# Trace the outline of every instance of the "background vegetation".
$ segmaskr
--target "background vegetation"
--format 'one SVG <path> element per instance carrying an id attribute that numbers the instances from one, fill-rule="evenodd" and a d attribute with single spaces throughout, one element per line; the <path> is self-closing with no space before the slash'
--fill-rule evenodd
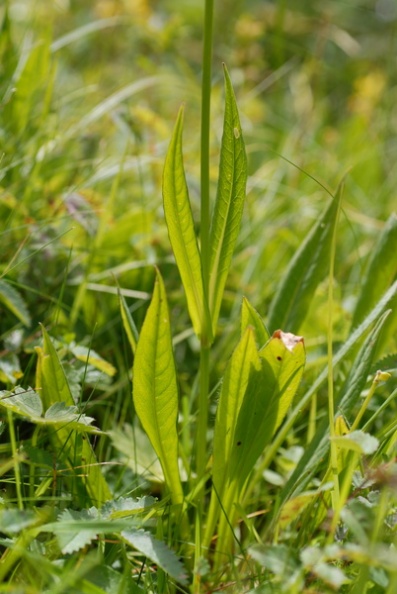
<path id="1" fill-rule="evenodd" d="M 0 288 L 0 379 L 2 386 L 0 468 L 2 484 L 0 592 L 168 592 L 189 590 L 193 544 L 177 530 L 162 489 L 162 470 L 135 415 L 131 395 L 132 353 L 120 310 L 118 286 L 139 332 L 151 297 L 157 264 L 165 281 L 171 319 L 183 422 L 181 441 L 186 459 L 193 448 L 200 344 L 192 330 L 184 294 L 170 245 L 163 213 L 161 185 L 166 152 L 180 105 L 185 104 L 184 161 L 195 221 L 200 209 L 200 118 L 203 22 L 203 1 L 146 0 L 8 0 L 0 8 L 0 231 L 1 235 Z M 227 65 L 235 91 L 248 158 L 247 196 L 242 224 L 226 288 L 210 364 L 210 416 L 213 423 L 220 380 L 239 336 L 241 303 L 244 295 L 268 324 L 269 309 L 293 257 L 326 208 L 341 179 L 346 175 L 336 246 L 333 316 L 333 348 L 342 348 L 396 279 L 397 266 L 396 171 L 397 135 L 397 8 L 392 0 L 341 2 L 218 0 L 215 5 L 210 183 L 215 197 L 224 105 L 222 61 Z M 395 592 L 397 581 L 395 552 L 396 536 L 396 297 L 392 290 L 372 321 L 392 308 L 379 336 L 375 330 L 365 368 L 357 370 L 366 336 L 364 331 L 334 371 L 335 391 L 342 397 L 356 375 L 355 418 L 379 368 L 392 374 L 386 383 L 379 383 L 360 424 L 379 441 L 376 450 L 362 446 L 361 457 L 348 465 L 356 472 L 336 539 L 329 543 L 329 515 L 319 510 L 318 498 L 294 499 L 296 509 L 275 528 L 271 510 L 327 413 L 328 389 L 322 384 L 306 402 L 247 496 L 238 538 L 241 545 L 226 568 L 212 570 L 206 558 L 194 570 L 203 591 L 254 592 Z M 328 327 L 328 259 L 301 322 L 284 329 L 304 336 L 307 362 L 297 399 L 308 391 L 326 364 Z M 66 412 L 77 437 L 62 432 L 62 407 L 47 421 L 34 396 L 25 412 L 15 399 L 11 408 L 4 404 L 16 386 L 45 390 L 46 362 L 56 349 L 67 379 L 67 389 L 58 377 L 59 400 L 78 408 Z M 66 464 L 69 449 L 97 458 L 84 489 L 79 482 L 79 471 Z M 141 543 L 128 533 L 133 506 L 139 506 L 133 526 L 165 544 Z M 329 460 L 325 456 L 307 490 L 326 484 Z M 114 502 L 105 510 L 90 483 L 101 489 L 102 473 L 106 480 L 102 496 Z M 49 386 L 44 411 L 55 402 Z M 369 543 L 378 547 L 368 559 Z M 346 541 L 357 548 L 346 554 Z M 89 416 L 100 431 L 90 429 Z"/>

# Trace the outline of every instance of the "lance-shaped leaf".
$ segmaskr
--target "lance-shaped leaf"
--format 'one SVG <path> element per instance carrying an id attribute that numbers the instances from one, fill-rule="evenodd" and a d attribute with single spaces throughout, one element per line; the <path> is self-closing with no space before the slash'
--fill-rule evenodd
<path id="1" fill-rule="evenodd" d="M 111 492 L 102 473 L 94 451 L 87 438 L 76 433 L 70 418 L 65 420 L 64 424 L 57 425 L 57 429 L 51 432 L 51 436 L 55 449 L 62 452 L 71 470 L 78 468 L 78 474 L 93 502 L 101 503 L 112 498 Z M 36 383 L 46 409 L 52 410 L 51 415 L 58 410 L 61 402 L 63 410 L 68 410 L 67 407 L 74 407 L 74 402 L 65 373 L 54 346 L 46 330 L 42 326 L 43 340 L 43 348 L 37 348 L 38 360 L 36 375 Z"/>
<path id="2" fill-rule="evenodd" d="M 351 327 L 355 328 L 376 303 L 383 293 L 392 283 L 397 272 L 397 216 L 393 213 L 386 223 L 371 253 L 366 273 L 364 278 L 360 285 L 360 294 L 358 298 L 353 316 Z"/>
<path id="3" fill-rule="evenodd" d="M 160 273 L 157 273 L 152 300 L 147 312 L 136 349 L 134 365 L 133 400 L 137 415 L 154 448 L 162 466 L 167 486 L 171 493 L 174 503 L 182 503 L 183 495 L 178 466 L 178 442 L 177 427 L 178 405 L 178 391 L 175 364 L 173 354 L 169 315 L 165 289 Z"/>
<path id="4" fill-rule="evenodd" d="M 136 326 L 126 302 L 126 300 L 118 288 L 118 292 L 120 311 L 124 329 L 127 335 L 128 340 L 134 355 L 136 348 L 139 336 Z"/>
<path id="5" fill-rule="evenodd" d="M 225 110 L 217 192 L 210 233 L 210 269 L 209 300 L 213 332 L 215 334 L 216 327 L 227 277 L 230 267 L 235 245 L 239 231 L 244 205 L 247 175 L 247 161 L 237 106 L 231 82 L 228 73 L 225 67 Z"/>
<path id="6" fill-rule="evenodd" d="M 302 337 L 276 331 L 260 353 L 262 367 L 250 376 L 246 392 L 240 410 L 233 439 L 230 467 L 230 475 L 231 481 L 237 481 L 241 489 L 260 455 L 284 417 L 297 390 L 303 371 L 305 360 L 304 346 Z"/>
<path id="7" fill-rule="evenodd" d="M 201 336 L 204 320 L 204 301 L 200 254 L 198 248 L 188 190 L 184 170 L 182 148 L 183 107 L 179 112 L 177 121 L 166 158 L 163 177 L 163 198 L 164 210 L 170 241 L 186 295 L 188 308 L 194 329 L 197 335 Z"/>
<path id="8" fill-rule="evenodd" d="M 212 479 L 214 488 L 211 494 L 210 506 L 207 520 L 205 540 L 206 544 L 210 543 L 220 511 L 219 501 L 224 501 L 224 492 L 229 480 L 229 465 L 235 429 L 239 412 L 248 384 L 250 375 L 260 369 L 261 365 L 252 328 L 247 327 L 229 362 L 224 375 L 221 389 L 214 430 Z"/>
<path id="9" fill-rule="evenodd" d="M 307 313 L 316 288 L 329 269 L 329 255 L 334 228 L 337 222 L 341 201 L 343 186 L 341 183 L 334 197 L 323 215 L 312 229 L 292 259 L 288 268 L 270 305 L 268 319 L 268 326 L 271 331 L 277 328 L 284 328 L 297 333 Z"/>

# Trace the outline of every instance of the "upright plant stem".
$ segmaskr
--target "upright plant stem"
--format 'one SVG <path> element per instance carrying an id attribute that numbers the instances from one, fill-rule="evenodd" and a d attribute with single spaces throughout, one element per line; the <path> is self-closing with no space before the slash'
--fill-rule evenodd
<path id="1" fill-rule="evenodd" d="M 214 0 L 206 0 L 205 5 L 204 30 L 202 93 L 201 128 L 201 223 L 200 227 L 201 259 L 205 307 L 204 307 L 206 319 L 201 340 L 200 363 L 200 379 L 197 436 L 196 468 L 198 481 L 202 479 L 205 471 L 206 461 L 206 439 L 208 416 L 209 370 L 209 354 L 211 339 L 211 322 L 208 304 L 209 271 L 210 265 L 210 247 L 209 243 L 210 229 L 210 181 L 209 177 L 210 159 L 210 112 L 211 88 L 212 44 Z"/>
<path id="2" fill-rule="evenodd" d="M 203 284 L 205 318 L 201 340 L 199 380 L 198 418 L 196 440 L 197 445 L 196 456 L 196 468 L 198 484 L 202 483 L 205 473 L 207 458 L 207 441 L 209 378 L 209 363 L 210 347 L 212 340 L 212 326 L 209 308 L 210 245 L 210 118 L 213 26 L 214 0 L 205 0 L 202 88 L 201 125 L 201 214 L 200 229 L 201 261 Z M 202 515 L 204 489 L 202 485 L 198 490 L 197 505 L 196 539 L 195 556 L 195 568 L 197 568 L 202 553 L 201 548 L 201 536 L 203 532 Z M 199 591 L 199 577 L 196 573 L 194 588 L 195 593 Z"/>

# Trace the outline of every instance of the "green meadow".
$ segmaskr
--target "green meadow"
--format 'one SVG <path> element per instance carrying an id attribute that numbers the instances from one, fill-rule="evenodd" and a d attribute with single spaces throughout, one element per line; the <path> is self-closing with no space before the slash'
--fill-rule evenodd
<path id="1" fill-rule="evenodd" d="M 2 0 L 0 14 L 0 592 L 16 594 L 332 594 L 395 594 L 397 590 L 397 70 L 397 8 L 393 0 L 314 1 L 204 0 Z"/>

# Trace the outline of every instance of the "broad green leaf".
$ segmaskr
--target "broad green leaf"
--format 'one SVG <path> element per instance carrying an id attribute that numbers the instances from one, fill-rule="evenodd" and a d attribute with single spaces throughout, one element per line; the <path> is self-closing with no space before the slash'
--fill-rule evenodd
<path id="1" fill-rule="evenodd" d="M 223 501 L 223 496 L 229 480 L 229 468 L 233 439 L 239 412 L 248 384 L 250 374 L 260 369 L 260 362 L 252 328 L 247 327 L 227 366 L 222 383 L 214 428 L 213 459 L 212 477 L 214 488 L 211 493 L 210 507 L 207 521 L 205 542 L 209 545 L 220 510 L 219 501 Z"/>
<path id="2" fill-rule="evenodd" d="M 253 372 L 250 376 L 247 388 L 240 409 L 233 438 L 230 468 L 230 480 L 237 480 L 241 488 L 263 450 L 285 415 L 299 384 L 303 371 L 305 356 L 302 338 L 289 334 L 277 331 L 260 352 L 261 368 Z"/>
<path id="3" fill-rule="evenodd" d="M 196 236 L 183 163 L 182 146 L 183 108 L 181 108 L 170 144 L 165 163 L 163 178 L 163 198 L 164 210 L 170 241 L 186 295 L 188 308 L 194 329 L 199 337 L 203 331 L 204 317 L 204 298 L 200 256 Z"/>
<path id="4" fill-rule="evenodd" d="M 268 317 L 268 326 L 271 332 L 281 327 L 293 332 L 298 332 L 301 325 L 309 309 L 311 301 L 317 286 L 327 273 L 329 266 L 329 255 L 334 227 L 337 221 L 341 202 L 343 186 L 341 183 L 334 197 L 323 215 L 310 232 L 292 259 L 286 272 L 270 305 Z"/>
<path id="5" fill-rule="evenodd" d="M 133 395 L 134 406 L 139 419 L 153 446 L 162 466 L 167 486 L 170 491 L 174 502 L 180 504 L 183 500 L 183 495 L 178 466 L 178 440 L 177 427 L 178 405 L 178 391 L 175 364 L 173 354 L 169 315 L 165 289 L 160 273 L 157 271 L 152 300 L 146 315 L 137 346 L 134 364 Z"/>
<path id="6" fill-rule="evenodd" d="M 142 530 L 126 530 L 121 533 L 123 539 L 160 567 L 173 578 L 177 581 L 183 584 L 187 584 L 187 577 L 183 566 L 178 557 L 161 541 L 154 538 L 149 532 Z"/>
<path id="7" fill-rule="evenodd" d="M 137 343 L 139 338 L 137 329 L 128 307 L 126 301 L 124 297 L 118 289 L 118 293 L 120 309 L 123 326 L 130 344 L 133 354 L 135 354 Z"/>
<path id="8" fill-rule="evenodd" d="M 16 289 L 6 281 L 0 279 L 0 302 L 20 320 L 25 326 L 29 327 L 31 324 L 31 318 L 28 309 L 24 300 Z"/>
<path id="9" fill-rule="evenodd" d="M 69 554 L 82 549 L 97 537 L 98 532 L 95 527 L 83 529 L 81 528 L 82 522 L 93 519 L 97 519 L 98 516 L 96 508 L 88 510 L 76 511 L 67 509 L 62 512 L 58 518 L 60 524 L 68 522 L 72 522 L 72 529 L 66 530 L 60 530 L 56 532 L 59 545 L 63 554 Z"/>
<path id="10" fill-rule="evenodd" d="M 244 297 L 242 302 L 241 323 L 241 335 L 243 335 L 245 331 L 248 326 L 252 326 L 255 331 L 255 336 L 258 347 L 261 347 L 269 340 L 270 336 L 268 331 L 260 315 L 255 308 L 251 305 L 249 301 Z"/>
<path id="11" fill-rule="evenodd" d="M 212 322 L 213 334 L 215 333 L 225 286 L 232 259 L 234 249 L 238 235 L 242 216 L 245 197 L 247 174 L 247 162 L 243 137 L 235 98 L 229 75 L 225 67 L 225 110 L 217 192 L 210 232 L 210 266 L 209 303 Z"/>
<path id="12" fill-rule="evenodd" d="M 84 436 L 78 435 L 73 429 L 73 424 L 66 423 L 65 425 L 58 426 L 51 434 L 55 449 L 61 451 L 65 455 L 70 468 L 74 471 L 74 467 L 79 467 L 79 475 L 92 501 L 101 503 L 112 498 L 110 490 L 102 474 L 93 449 L 88 439 Z M 36 376 L 36 384 L 44 405 L 47 410 L 56 403 L 61 403 L 67 407 L 74 407 L 74 401 L 63 368 L 53 344 L 46 330 L 42 326 L 43 338 L 43 348 L 37 348 L 38 362 Z M 89 426 L 85 429 L 89 432 Z"/>
<path id="13" fill-rule="evenodd" d="M 371 253 L 365 276 L 360 285 L 360 293 L 357 301 L 352 320 L 352 328 L 356 327 L 365 317 L 370 310 L 376 303 L 385 290 L 392 284 L 397 272 L 397 218 L 396 214 L 392 214 L 388 220 L 379 236 L 378 240 Z"/>

